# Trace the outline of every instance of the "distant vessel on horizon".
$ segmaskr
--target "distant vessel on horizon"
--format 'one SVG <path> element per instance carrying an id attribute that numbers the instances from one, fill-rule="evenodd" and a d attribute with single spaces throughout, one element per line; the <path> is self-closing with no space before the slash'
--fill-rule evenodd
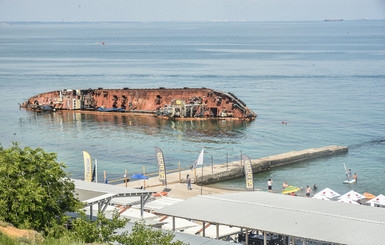
<path id="1" fill-rule="evenodd" d="M 327 19 L 323 20 L 325 21 L 343 21 L 343 19 L 341 18 L 329 18 Z"/>

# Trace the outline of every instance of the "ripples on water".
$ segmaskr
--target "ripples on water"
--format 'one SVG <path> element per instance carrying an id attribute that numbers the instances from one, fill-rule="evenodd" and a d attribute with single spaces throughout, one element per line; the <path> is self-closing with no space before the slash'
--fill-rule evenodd
<path id="1" fill-rule="evenodd" d="M 110 179 L 122 177 L 125 168 L 132 173 L 140 173 L 144 165 L 149 173 L 157 170 L 153 146 L 158 146 L 163 150 L 168 168 L 177 168 L 179 160 L 185 166 L 191 165 L 196 159 L 202 147 L 206 148 L 205 163 L 210 164 L 212 155 L 215 163 L 224 163 L 229 153 L 229 161 L 239 160 L 241 152 L 255 159 L 291 151 L 337 144 L 350 147 L 349 154 L 292 165 L 255 175 L 256 188 L 266 188 L 267 178 L 273 178 L 276 189 L 286 180 L 291 184 L 301 186 L 312 185 L 314 181 L 320 188 L 329 187 L 343 193 L 352 188 L 362 192 L 384 193 L 384 142 L 379 142 L 385 135 L 385 37 L 383 21 L 343 22 L 339 23 L 310 22 L 286 23 L 132 23 L 110 24 L 19 24 L 0 26 L 0 117 L 1 123 L 0 134 L 2 146 L 7 146 L 13 141 L 21 142 L 23 146 L 40 147 L 49 152 L 57 152 L 60 162 L 64 160 L 74 178 L 83 178 L 82 150 L 86 150 L 99 161 L 100 173 L 105 169 Z M 232 92 L 260 116 L 254 122 L 228 121 L 202 121 L 184 122 L 126 115 L 99 115 L 59 112 L 50 114 L 19 111 L 17 105 L 25 99 L 38 93 L 62 89 L 97 88 L 207 87 Z M 345 176 L 343 162 L 359 174 L 358 185 L 342 185 Z M 221 184 L 237 188 L 245 186 L 241 179 Z M 106 45 L 95 45 L 103 41 Z"/>

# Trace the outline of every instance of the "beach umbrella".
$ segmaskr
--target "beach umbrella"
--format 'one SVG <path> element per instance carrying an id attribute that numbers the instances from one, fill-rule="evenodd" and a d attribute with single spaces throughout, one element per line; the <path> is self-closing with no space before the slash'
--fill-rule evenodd
<path id="1" fill-rule="evenodd" d="M 149 178 L 145 176 L 140 174 L 135 174 L 131 176 L 131 178 L 138 179 L 147 179 Z"/>
<path id="2" fill-rule="evenodd" d="M 322 190 L 314 195 L 313 197 L 317 198 L 318 197 L 325 197 L 330 199 L 336 197 L 340 196 L 340 194 L 336 192 L 329 188 L 326 188 Z"/>
<path id="3" fill-rule="evenodd" d="M 299 187 L 293 186 L 289 186 L 285 188 L 281 193 L 282 194 L 288 194 L 299 191 L 300 189 Z"/>
<path id="4" fill-rule="evenodd" d="M 360 204 L 355 201 L 349 198 L 345 198 L 347 197 L 343 198 L 340 198 L 337 202 L 347 203 L 354 204 Z"/>
<path id="5" fill-rule="evenodd" d="M 370 200 L 371 201 L 365 202 L 371 204 L 372 206 L 377 205 L 385 205 L 385 196 L 381 194 L 377 196 Z"/>
<path id="6" fill-rule="evenodd" d="M 358 199 L 363 199 L 366 197 L 359 193 L 358 193 L 353 190 L 349 191 L 349 192 L 345 194 L 338 198 L 341 199 L 349 199 L 355 201 L 360 200 Z"/>
<path id="7" fill-rule="evenodd" d="M 312 198 L 321 200 L 325 200 L 330 201 L 330 199 L 326 197 L 320 196 L 313 196 Z"/>

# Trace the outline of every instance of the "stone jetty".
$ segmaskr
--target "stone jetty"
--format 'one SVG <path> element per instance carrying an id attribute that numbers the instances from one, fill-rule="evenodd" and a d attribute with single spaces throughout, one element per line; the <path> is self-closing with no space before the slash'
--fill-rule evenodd
<path id="1" fill-rule="evenodd" d="M 256 173 L 268 170 L 272 168 L 296 163 L 306 161 L 312 160 L 320 158 L 327 157 L 348 152 L 348 147 L 332 145 L 333 146 L 329 146 L 318 148 L 313 148 L 305 150 L 299 151 L 294 151 L 272 156 L 258 159 L 251 160 L 253 172 Z M 204 167 L 203 180 L 201 173 L 198 173 L 197 180 L 197 184 L 201 184 L 203 182 L 204 185 L 211 184 L 227 180 L 243 177 L 244 173 L 243 166 L 241 165 L 241 161 L 236 161 L 228 164 L 229 166 L 227 170 L 227 164 L 220 164 L 214 165 L 213 169 L 209 166 Z"/>
<path id="2" fill-rule="evenodd" d="M 216 183 L 227 180 L 244 177 L 244 170 L 241 161 L 239 160 L 227 163 L 211 165 L 212 164 L 205 164 L 203 168 L 203 179 L 202 176 L 202 168 L 198 168 L 194 170 L 189 170 L 191 169 L 171 173 L 167 173 L 167 181 L 169 184 L 176 183 L 185 182 L 188 173 L 194 182 L 199 185 L 206 185 Z M 333 146 L 329 146 L 318 148 L 314 148 L 298 151 L 294 151 L 263 158 L 251 160 L 252 164 L 253 172 L 256 173 L 268 170 L 275 167 L 283 166 L 305 161 L 328 157 L 348 152 L 348 147 L 332 145 Z M 161 187 L 158 176 L 154 176 L 146 180 L 134 181 L 129 181 L 126 186 L 133 187 L 138 187 L 143 186 L 146 188 L 152 188 Z"/>

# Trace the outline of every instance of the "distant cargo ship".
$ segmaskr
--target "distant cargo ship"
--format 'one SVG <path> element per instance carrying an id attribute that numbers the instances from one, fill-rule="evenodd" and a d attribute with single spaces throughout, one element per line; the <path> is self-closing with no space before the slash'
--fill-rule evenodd
<path id="1" fill-rule="evenodd" d="M 330 19 L 326 19 L 323 21 L 343 21 L 343 19 L 341 18 L 334 18 Z"/>
<path id="2" fill-rule="evenodd" d="M 128 88 L 118 89 L 105 89 L 101 88 L 95 89 L 68 89 L 57 91 L 42 93 L 32 97 L 20 106 L 29 110 L 40 111 L 72 110 L 77 111 L 114 112 L 137 114 L 147 114 L 159 117 L 179 119 L 235 119 L 252 120 L 258 116 L 246 106 L 247 105 L 233 94 L 206 88 L 165 88 L 161 87 L 154 89 L 132 89 Z"/>

